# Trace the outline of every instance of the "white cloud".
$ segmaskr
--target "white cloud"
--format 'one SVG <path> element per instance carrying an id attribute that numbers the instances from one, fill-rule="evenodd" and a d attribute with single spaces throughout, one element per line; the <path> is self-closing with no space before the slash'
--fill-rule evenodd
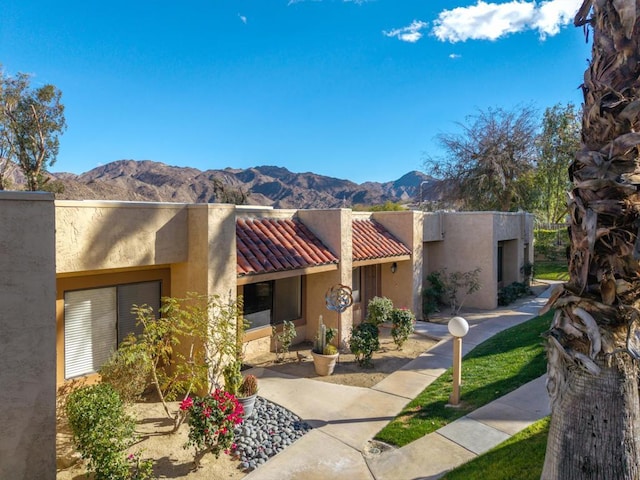
<path id="1" fill-rule="evenodd" d="M 495 40 L 506 35 L 527 30 L 537 30 L 542 40 L 549 35 L 553 36 L 559 32 L 561 27 L 570 23 L 582 3 L 582 0 L 550 0 L 539 3 L 514 0 L 510 2 L 500 4 L 494 3 L 489 3 L 479 0 L 477 4 L 467 7 L 461 7 L 442 11 L 434 22 L 433 33 L 439 40 L 453 42 L 482 39 L 487 40 Z"/>
<path id="2" fill-rule="evenodd" d="M 239 14 L 238 15 L 239 19 L 243 22 L 241 23 L 247 24 L 247 17 L 243 15 Z"/>
<path id="3" fill-rule="evenodd" d="M 389 37 L 395 37 L 402 41 L 413 43 L 417 42 L 423 35 L 420 31 L 424 29 L 429 25 L 426 22 L 414 20 L 409 26 L 396 29 L 388 31 L 383 31 L 383 34 Z"/>
<path id="4" fill-rule="evenodd" d="M 460 54 L 456 54 L 452 53 L 453 54 L 449 54 L 449 58 L 452 59 L 457 59 L 461 58 L 461 55 Z"/>

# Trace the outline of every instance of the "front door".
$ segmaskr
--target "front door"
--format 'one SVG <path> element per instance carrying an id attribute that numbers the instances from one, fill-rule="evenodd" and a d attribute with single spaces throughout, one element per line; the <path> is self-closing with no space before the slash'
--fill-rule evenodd
<path id="1" fill-rule="evenodd" d="M 362 291 L 362 301 L 364 316 L 365 320 L 366 318 L 369 300 L 370 300 L 376 296 L 381 296 L 381 269 L 379 264 L 375 265 L 371 265 L 362 267 L 362 277 L 361 279 L 362 283 L 361 287 Z"/>

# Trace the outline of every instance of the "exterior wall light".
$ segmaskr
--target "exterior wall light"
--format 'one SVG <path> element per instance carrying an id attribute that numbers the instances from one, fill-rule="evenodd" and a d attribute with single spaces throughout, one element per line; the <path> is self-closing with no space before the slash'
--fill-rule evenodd
<path id="1" fill-rule="evenodd" d="M 396 273 L 397 269 L 397 263 L 395 262 L 393 262 L 391 266 L 391 273 L 394 274 Z"/>
<path id="2" fill-rule="evenodd" d="M 449 399 L 449 405 L 458 407 L 460 399 L 461 370 L 462 352 L 462 338 L 468 333 L 469 325 L 467 321 L 463 317 L 455 316 L 448 323 L 448 329 L 451 335 L 454 337 L 453 342 L 453 391 Z"/>

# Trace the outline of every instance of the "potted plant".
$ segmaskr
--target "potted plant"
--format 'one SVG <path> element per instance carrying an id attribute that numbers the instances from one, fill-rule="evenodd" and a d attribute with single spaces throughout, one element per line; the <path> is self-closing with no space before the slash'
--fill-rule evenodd
<path id="1" fill-rule="evenodd" d="M 318 328 L 318 332 L 316 336 L 314 347 L 311 352 L 313 358 L 316 374 L 323 376 L 327 376 L 332 374 L 339 355 L 339 353 L 336 347 L 330 343 L 338 332 L 335 328 L 327 328 L 322 322 L 322 318 L 320 318 L 320 323 Z"/>
<path id="2" fill-rule="evenodd" d="M 225 390 L 235 396 L 243 407 L 244 412 L 242 417 L 247 418 L 252 415 L 258 390 L 258 384 L 257 377 L 251 374 L 244 376 L 241 373 L 241 362 L 236 360 L 230 363 L 224 368 L 223 373 L 225 380 Z"/>

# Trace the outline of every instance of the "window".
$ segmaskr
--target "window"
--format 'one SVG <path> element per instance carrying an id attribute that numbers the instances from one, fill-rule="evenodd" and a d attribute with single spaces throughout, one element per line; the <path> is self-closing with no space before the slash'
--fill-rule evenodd
<path id="1" fill-rule="evenodd" d="M 300 318 L 302 309 L 302 277 L 298 276 L 278 280 L 248 284 L 243 287 L 243 316 L 250 324 L 250 328 L 257 328 Z"/>
<path id="2" fill-rule="evenodd" d="M 361 267 L 357 267 L 352 270 L 352 291 L 353 303 L 359 303 L 361 299 L 360 300 L 361 277 Z"/>
<path id="3" fill-rule="evenodd" d="M 500 288 L 503 281 L 503 272 L 504 250 L 504 242 L 498 242 L 497 253 L 497 280 Z"/>
<path id="4" fill-rule="evenodd" d="M 128 333 L 140 333 L 140 327 L 136 326 L 136 318 L 131 312 L 131 306 L 147 304 L 157 312 L 160 306 L 161 281 L 139 283 L 65 292 L 64 297 L 64 318 L 65 374 L 66 379 L 97 372 Z"/>

